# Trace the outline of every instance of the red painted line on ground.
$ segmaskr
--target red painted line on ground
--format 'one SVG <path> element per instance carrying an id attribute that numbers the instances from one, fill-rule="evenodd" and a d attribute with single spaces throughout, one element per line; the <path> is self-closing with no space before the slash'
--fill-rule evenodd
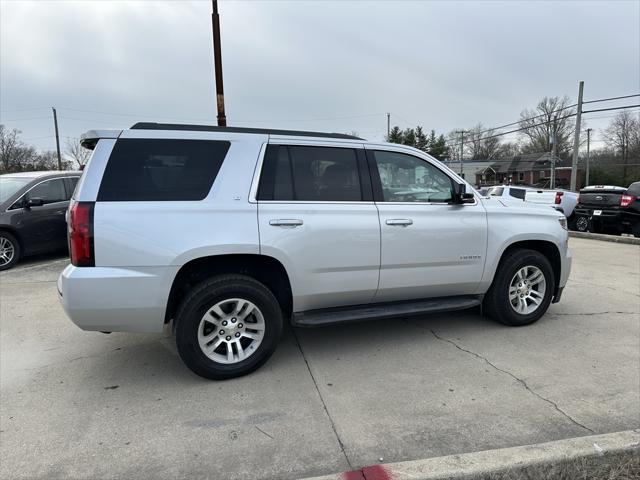
<path id="1" fill-rule="evenodd" d="M 365 467 L 360 470 L 345 472 L 341 475 L 343 480 L 393 480 L 389 472 L 381 465 L 372 465 L 374 466 Z"/>

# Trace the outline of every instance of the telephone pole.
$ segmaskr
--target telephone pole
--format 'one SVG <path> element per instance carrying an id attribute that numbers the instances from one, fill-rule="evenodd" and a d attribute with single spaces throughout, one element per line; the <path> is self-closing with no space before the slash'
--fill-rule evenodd
<path id="1" fill-rule="evenodd" d="M 590 166 L 590 133 L 592 130 L 592 128 L 588 128 L 586 129 L 587 137 L 587 149 L 586 168 L 585 183 L 585 187 L 589 186 Z"/>
<path id="2" fill-rule="evenodd" d="M 387 141 L 389 141 L 390 131 L 390 113 L 387 113 Z"/>
<path id="3" fill-rule="evenodd" d="M 220 32 L 220 27 L 217 0 L 212 0 L 212 27 L 214 54 L 214 64 L 215 74 L 216 92 L 217 118 L 218 126 L 226 126 L 226 118 L 224 102 L 223 80 L 222 69 L 221 47 Z"/>
<path id="4" fill-rule="evenodd" d="M 463 130 L 462 130 L 455 132 L 460 134 L 461 135 L 460 146 L 460 156 L 459 160 L 460 166 L 460 172 L 459 172 L 462 177 L 463 173 L 463 155 L 464 135 L 465 131 Z"/>
<path id="5" fill-rule="evenodd" d="M 577 108 L 577 112 L 575 129 L 573 154 L 571 175 L 570 190 L 575 192 L 576 188 L 577 174 L 580 137 L 581 120 L 583 97 L 584 81 L 580 81 Z"/>
<path id="6" fill-rule="evenodd" d="M 54 124 L 57 154 L 58 164 L 58 170 L 62 170 L 61 154 L 60 150 L 59 137 L 58 123 L 57 118 L 57 114 L 56 109 L 52 106 Z"/>
<path id="7" fill-rule="evenodd" d="M 552 127 L 554 131 L 550 134 L 551 152 L 551 162 L 550 179 L 550 183 L 549 188 L 554 190 L 555 186 L 555 179 L 556 157 L 556 125 L 555 120 Z"/>

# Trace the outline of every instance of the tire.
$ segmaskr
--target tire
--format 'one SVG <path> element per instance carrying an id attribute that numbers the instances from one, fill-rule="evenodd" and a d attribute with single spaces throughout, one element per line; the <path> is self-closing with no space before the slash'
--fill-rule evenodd
<path id="1" fill-rule="evenodd" d="M 213 277 L 195 286 L 180 305 L 176 318 L 176 343 L 179 354 L 184 363 L 195 373 L 207 379 L 221 380 L 239 377 L 253 372 L 265 363 L 275 351 L 282 332 L 283 322 L 281 308 L 273 293 L 261 283 L 247 276 L 234 274 Z M 229 359 L 229 348 L 233 357 Z M 203 349 L 209 350 L 208 356 Z"/>
<path id="2" fill-rule="evenodd" d="M 527 249 L 515 249 L 508 253 L 500 262 L 491 287 L 485 296 L 483 306 L 488 315 L 499 322 L 511 326 L 522 326 L 532 324 L 541 318 L 547 310 L 551 302 L 555 286 L 555 280 L 552 267 L 548 259 L 538 251 Z M 526 267 L 528 267 L 528 275 L 529 285 L 518 283 L 516 275 Z M 523 285 L 525 298 L 518 299 L 519 285 Z M 521 306 L 521 299 L 528 307 L 521 312 L 515 310 Z M 536 284 L 529 282 L 538 280 L 537 271 L 542 275 L 543 280 Z M 510 299 L 510 295 L 515 294 L 515 306 Z M 535 295 L 528 296 L 532 290 L 537 291 Z M 535 299 L 539 299 L 539 303 L 535 306 Z M 526 309 L 535 307 L 531 312 Z M 541 285 L 545 289 L 542 293 Z M 512 282 L 516 282 L 514 287 Z M 510 289 L 514 289 L 513 294 Z"/>
<path id="3" fill-rule="evenodd" d="M 633 225 L 631 231 L 635 238 L 640 238 L 640 221 Z"/>
<path id="4" fill-rule="evenodd" d="M 586 232 L 589 228 L 589 222 L 590 224 L 588 217 L 584 216 L 577 216 L 577 217 L 574 222 L 576 232 L 577 231 Z"/>
<path id="5" fill-rule="evenodd" d="M 11 269 L 19 261 L 21 254 L 20 244 L 14 235 L 5 231 L 0 231 L 0 271 Z"/>

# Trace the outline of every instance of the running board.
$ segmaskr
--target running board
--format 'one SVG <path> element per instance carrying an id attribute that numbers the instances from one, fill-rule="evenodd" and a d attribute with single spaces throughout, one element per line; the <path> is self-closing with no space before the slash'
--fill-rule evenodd
<path id="1" fill-rule="evenodd" d="M 392 302 L 312 310 L 294 313 L 292 319 L 292 326 L 311 327 L 337 324 L 345 322 L 351 322 L 409 316 L 421 314 L 441 312 L 471 308 L 480 305 L 482 301 L 481 296 L 456 296 L 398 302 Z"/>

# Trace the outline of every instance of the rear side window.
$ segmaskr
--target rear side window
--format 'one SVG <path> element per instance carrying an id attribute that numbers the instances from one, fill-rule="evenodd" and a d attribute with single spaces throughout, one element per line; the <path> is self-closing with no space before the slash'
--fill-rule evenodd
<path id="1" fill-rule="evenodd" d="M 229 141 L 147 139 L 119 139 L 115 145 L 105 170 L 98 195 L 97 201 L 178 201 L 201 200 L 205 198 L 210 190 L 230 146 Z"/>
<path id="2" fill-rule="evenodd" d="M 510 188 L 509 193 L 509 195 L 515 198 L 521 199 L 523 200 L 525 199 L 526 191 L 523 189 L 514 188 Z"/>
<path id="3" fill-rule="evenodd" d="M 258 200 L 303 201 L 362 201 L 362 192 L 357 154 L 355 149 L 330 147 L 284 146 L 270 145 L 266 153 L 259 186 Z"/>
<path id="4" fill-rule="evenodd" d="M 636 182 L 632 184 L 631 184 L 627 192 L 627 194 L 635 196 L 640 196 L 640 182 Z"/>

